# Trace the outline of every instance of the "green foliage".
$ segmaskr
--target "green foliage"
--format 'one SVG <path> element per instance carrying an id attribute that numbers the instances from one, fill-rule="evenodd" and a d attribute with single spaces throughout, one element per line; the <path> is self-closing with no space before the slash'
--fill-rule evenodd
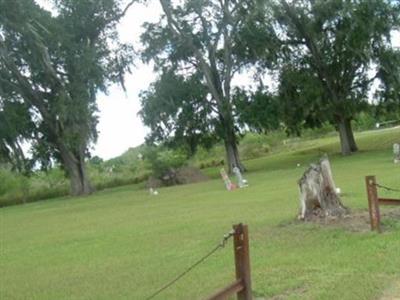
<path id="1" fill-rule="evenodd" d="M 9 198 L 10 194 L 13 197 L 17 198 L 20 203 L 26 202 L 29 196 L 30 190 L 30 180 L 26 176 L 0 168 L 0 208 L 4 204 L 2 200 L 3 199 Z"/>
<path id="2" fill-rule="evenodd" d="M 238 89 L 235 90 L 233 97 L 233 101 L 236 107 L 236 112 L 240 123 L 243 128 L 246 124 L 251 129 L 258 132 L 269 132 L 279 128 L 282 119 L 282 115 L 280 99 L 274 95 L 260 88 L 255 92 L 248 92 Z"/>
<path id="3" fill-rule="evenodd" d="M 281 118 L 285 125 L 288 133 L 291 134 L 300 135 L 302 130 L 306 127 L 311 128 L 319 128 L 326 120 L 323 114 L 324 112 L 328 114 L 330 113 L 326 108 L 322 109 L 321 104 L 328 99 L 324 94 L 324 90 L 315 82 L 318 81 L 317 76 L 310 76 L 305 72 L 293 68 L 289 66 L 281 70 L 278 94 L 281 107 Z"/>
<path id="4" fill-rule="evenodd" d="M 8 192 L 14 190 L 15 183 L 14 176 L 12 176 L 12 173 L 7 171 L 4 169 L 0 169 L 0 196 L 2 196 Z"/>
<path id="5" fill-rule="evenodd" d="M 15 204 L 27 203 L 47 198 L 52 198 L 67 195 L 68 191 L 67 183 L 64 174 L 64 172 L 57 168 L 55 168 L 46 173 L 40 172 L 33 173 L 28 177 L 19 173 L 9 171 L 3 168 L 0 168 L 0 207 Z"/>
<path id="6" fill-rule="evenodd" d="M 218 143 L 209 149 L 200 147 L 194 156 L 188 158 L 185 150 L 172 150 L 167 148 L 142 146 L 130 149 L 120 156 L 106 161 L 94 157 L 88 164 L 88 173 L 96 191 L 123 185 L 142 183 L 152 176 L 162 179 L 164 175 L 172 175 L 177 168 L 186 164 L 203 169 L 210 177 L 219 177 L 218 170 L 226 164 L 223 143 Z M 22 176 L 1 167 L 0 200 L 0 206 L 30 202 L 48 198 L 64 196 L 68 194 L 68 182 L 62 169 L 58 167 L 53 167 L 45 172 L 39 171 L 34 172 L 29 178 Z M 333 143 L 335 134 L 333 125 L 326 123 L 318 129 L 303 129 L 301 137 L 290 137 L 282 130 L 272 131 L 267 134 L 262 134 L 247 132 L 242 138 L 239 145 L 240 156 L 250 164 L 250 160 L 269 156 L 279 153 L 303 150 L 316 145 L 327 138 Z M 371 114 L 360 113 L 354 122 L 355 130 L 368 130 L 375 127 L 375 121 Z M 382 134 L 381 145 L 376 144 L 371 148 L 386 147 L 391 147 L 389 138 L 385 141 Z M 320 149 L 317 153 L 331 152 L 335 150 L 330 148 L 328 150 Z M 362 151 L 368 150 L 365 144 L 361 142 Z"/>
<path id="7" fill-rule="evenodd" d="M 69 192 L 68 181 L 65 177 L 64 171 L 59 168 L 50 169 L 45 172 L 39 171 L 35 172 L 29 177 L 9 171 L 0 168 L 0 207 L 31 202 L 58 197 L 67 196 Z M 127 169 L 118 170 L 108 173 L 106 166 L 104 171 L 99 171 L 98 166 L 93 166 L 89 165 L 89 176 L 96 190 L 101 190 L 118 186 L 141 183 L 147 180 L 150 174 L 150 170 L 139 169 L 134 171 Z"/>
<path id="8" fill-rule="evenodd" d="M 95 157 L 90 158 L 90 164 L 92 165 L 100 168 L 104 161 L 103 160 L 103 159 L 97 156 L 93 156 Z"/>
<path id="9" fill-rule="evenodd" d="M 154 176 L 160 179 L 167 175 L 171 172 L 175 172 L 178 168 L 186 164 L 187 160 L 187 156 L 184 151 L 180 150 L 172 150 L 164 148 L 159 148 L 151 147 L 146 150 L 145 157 L 146 163 L 148 164 L 149 168 Z"/>
<path id="10" fill-rule="evenodd" d="M 400 94 L 399 84 L 400 52 L 392 47 L 390 39 L 391 32 L 400 26 L 400 7 L 397 2 L 388 0 L 382 1 L 369 0 L 365 1 L 320 0 L 316 1 L 302 0 L 289 3 L 285 1 L 260 1 L 266 5 L 260 6 L 259 15 L 247 19 L 247 24 L 242 34 L 244 49 L 250 49 L 241 53 L 246 58 L 276 70 L 279 75 L 278 95 L 282 113 L 279 118 L 284 123 L 290 133 L 299 134 L 304 127 L 320 127 L 327 121 L 339 128 L 339 124 L 349 124 L 359 112 L 368 109 L 368 94 L 374 82 L 380 81 L 381 85 L 376 95 L 376 100 L 397 111 L 400 106 L 398 100 Z M 265 100 L 265 108 L 257 111 L 262 115 L 272 105 Z M 347 127 L 345 134 L 351 143 L 351 128 Z M 372 76 L 368 72 L 376 66 L 377 73 Z M 263 34 L 262 42 L 256 41 Z M 259 124 L 259 127 L 264 128 L 266 124 Z"/>
<path id="11" fill-rule="evenodd" d="M 375 94 L 376 98 L 380 100 L 377 112 L 379 115 L 384 116 L 390 115 L 395 116 L 396 119 L 400 119 L 400 50 L 396 50 L 389 48 L 388 49 L 384 49 L 378 52 L 379 67 L 378 71 L 377 76 L 380 80 L 380 85 L 378 89 Z"/>
<path id="12" fill-rule="evenodd" d="M 12 167 L 12 169 L 20 173 L 29 174 L 31 170 L 33 162 L 32 160 L 26 158 L 20 144 L 33 136 L 34 125 L 31 120 L 27 109 L 23 103 L 15 102 L 6 102 L 2 101 L 0 107 L 0 162 L 8 162 Z"/>
<path id="13" fill-rule="evenodd" d="M 237 148 L 237 137 L 238 129 L 235 118 L 235 108 L 231 94 L 232 80 L 235 74 L 244 68 L 245 62 L 237 53 L 236 49 L 239 45 L 237 34 L 243 24 L 243 18 L 249 8 L 249 1 L 243 1 L 187 0 L 178 2 L 165 0 L 159 0 L 164 13 L 157 23 L 148 23 L 144 25 L 145 31 L 140 38 L 144 46 L 142 57 L 146 62 L 154 62 L 155 70 L 160 73 L 160 79 L 152 86 L 152 90 L 142 96 L 142 116 L 146 124 L 150 126 L 153 133 L 150 139 L 160 139 L 169 143 L 177 140 L 181 143 L 184 137 L 188 138 L 187 144 L 191 155 L 199 144 L 209 144 L 214 141 L 214 137 L 224 141 L 228 160 L 227 164 L 230 170 L 234 165 L 244 170 L 239 158 Z M 166 110 L 161 110 L 159 106 L 163 106 Z M 173 84 L 170 88 L 165 84 Z M 166 91 L 165 95 L 160 91 Z"/>
<path id="14" fill-rule="evenodd" d="M 355 130 L 360 130 L 358 131 L 365 130 L 370 130 L 375 128 L 376 127 L 377 119 L 373 116 L 371 112 L 362 112 L 358 114 L 357 114 L 354 121 L 354 126 Z"/>
<path id="15" fill-rule="evenodd" d="M 90 0 L 56 0 L 54 7 L 55 11 L 53 15 L 43 9 L 32 0 L 12 1 L 1 0 L 0 5 L 0 79 L 1 83 L 0 96 L 2 102 L 20 103 L 29 117 L 30 129 L 34 134 L 23 137 L 30 141 L 34 149 L 34 158 L 47 167 L 52 159 L 61 163 L 71 180 L 72 191 L 77 194 L 90 192 L 90 186 L 84 172 L 84 162 L 88 154 L 88 146 L 97 139 L 97 113 L 96 94 L 100 91 L 106 92 L 109 83 L 120 82 L 123 86 L 123 73 L 129 70 L 132 59 L 132 50 L 130 46 L 120 43 L 116 29 L 116 24 L 123 15 L 120 0 L 102 0 L 94 2 Z"/>
<path id="16" fill-rule="evenodd" d="M 64 170 L 58 166 L 54 166 L 45 171 L 35 170 L 30 177 L 25 177 L 0 167 L 1 173 L 1 177 L 0 190 L 5 192 L 0 193 L 0 206 L 4 206 L 36 201 L 44 199 L 64 196 L 68 195 L 68 180 L 65 176 Z M 94 187 L 98 190 L 124 185 L 133 184 L 137 184 L 146 181 L 151 171 L 148 168 L 144 161 L 138 159 L 138 154 L 144 152 L 144 147 L 140 146 L 129 150 L 120 157 L 103 162 L 102 158 L 94 157 L 88 162 L 88 171 L 90 179 Z"/>
<path id="17" fill-rule="evenodd" d="M 216 140 L 215 133 L 215 120 L 210 116 L 212 111 L 212 106 L 207 100 L 208 94 L 206 86 L 201 83 L 202 76 L 198 73 L 188 77 L 176 74 L 171 70 L 164 70 L 157 81 L 152 84 L 148 90 L 141 93 L 141 104 L 142 108 L 139 113 L 144 124 L 150 128 L 151 132 L 147 139 L 147 143 L 152 144 L 161 144 L 173 148 L 185 148 L 189 155 L 193 155 L 200 144 L 209 149 Z"/>

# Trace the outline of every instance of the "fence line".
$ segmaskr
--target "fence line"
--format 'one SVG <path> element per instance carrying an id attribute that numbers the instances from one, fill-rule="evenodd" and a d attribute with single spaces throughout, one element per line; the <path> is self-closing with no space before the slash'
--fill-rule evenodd
<path id="1" fill-rule="evenodd" d="M 235 258 L 236 280 L 207 299 L 208 300 L 226 300 L 229 296 L 237 294 L 237 300 L 252 300 L 251 282 L 250 265 L 249 245 L 248 230 L 248 226 L 241 223 L 233 226 L 234 232 L 234 254 Z"/>
<path id="2" fill-rule="evenodd" d="M 386 198 L 382 198 L 378 196 L 378 188 L 380 188 L 391 191 L 400 191 L 399 189 L 390 188 L 383 185 L 377 184 L 375 176 L 366 176 L 365 178 L 367 191 L 369 210 L 370 217 L 371 223 L 371 230 L 375 230 L 380 233 L 381 232 L 380 219 L 380 210 L 379 205 L 400 205 L 400 199 Z"/>
<path id="3" fill-rule="evenodd" d="M 376 183 L 374 184 L 379 188 L 385 189 L 385 190 L 393 192 L 400 192 L 400 189 L 393 188 L 389 187 Z"/>
<path id="4" fill-rule="evenodd" d="M 237 293 L 238 300 L 251 300 L 251 290 L 250 267 L 248 233 L 247 225 L 245 225 L 241 224 L 234 225 L 232 230 L 225 234 L 221 242 L 202 257 L 181 273 L 173 279 L 164 285 L 148 297 L 145 299 L 148 300 L 153 299 L 174 284 L 199 265 L 205 261 L 216 252 L 220 249 L 225 247 L 228 240 L 232 237 L 234 238 L 234 250 L 235 256 L 236 276 L 237 280 L 225 288 L 208 298 L 210 300 L 220 300 L 225 299 L 229 296 Z"/>

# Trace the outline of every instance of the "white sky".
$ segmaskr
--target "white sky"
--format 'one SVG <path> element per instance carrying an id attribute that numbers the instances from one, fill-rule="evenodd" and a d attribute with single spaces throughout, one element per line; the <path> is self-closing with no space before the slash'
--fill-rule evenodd
<path id="1" fill-rule="evenodd" d="M 93 154 L 101 157 L 107 159 L 120 155 L 130 147 L 138 146 L 144 142 L 144 138 L 148 131 L 144 126 L 137 114 L 140 109 L 139 93 L 147 88 L 156 78 L 151 66 L 145 65 L 138 60 L 135 67 L 132 70 L 132 74 L 127 74 L 125 79 L 126 93 L 118 86 L 114 86 L 110 88 L 108 95 L 100 94 L 97 99 L 99 110 L 99 122 L 98 126 L 99 136 L 98 141 L 94 148 Z M 158 1 L 150 1 L 150 5 L 136 4 L 132 5 L 118 27 L 120 37 L 123 42 L 129 42 L 133 44 L 136 51 L 140 46 L 139 41 L 142 30 L 141 25 L 145 22 L 154 22 L 159 19 L 161 12 L 161 8 Z"/>
<path id="2" fill-rule="evenodd" d="M 112 86 L 109 90 L 108 96 L 100 93 L 97 100 L 99 111 L 99 122 L 98 126 L 99 136 L 98 141 L 91 152 L 105 159 L 108 159 L 120 155 L 130 147 L 138 146 L 144 142 L 144 138 L 148 132 L 137 115 L 140 109 L 139 92 L 146 89 L 156 78 L 151 66 L 145 65 L 138 60 L 135 67 L 132 70 L 132 74 L 127 74 L 125 84 L 127 89 L 126 93 L 118 86 Z M 142 30 L 141 25 L 145 22 L 154 22 L 159 19 L 161 12 L 161 8 L 158 1 L 152 0 L 147 6 L 137 3 L 132 5 L 118 26 L 118 30 L 122 41 L 132 43 L 137 51 L 140 47 L 139 41 Z M 247 75 L 238 76 L 232 84 L 239 85 L 247 85 L 251 80 Z M 393 36 L 394 47 L 400 47 L 400 32 L 396 32 Z M 48 0 L 37 0 L 35 1 L 47 9 L 52 10 Z"/>

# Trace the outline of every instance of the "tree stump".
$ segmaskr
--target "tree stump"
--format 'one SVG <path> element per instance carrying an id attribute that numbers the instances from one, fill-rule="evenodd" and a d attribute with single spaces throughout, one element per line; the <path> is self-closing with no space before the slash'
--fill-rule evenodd
<path id="1" fill-rule="evenodd" d="M 341 217 L 348 213 L 348 210 L 342 203 L 339 195 L 337 194 L 335 184 L 333 180 L 330 164 L 327 156 L 323 156 L 320 160 L 318 164 L 312 164 L 305 172 L 298 182 L 300 191 L 300 202 L 301 206 L 299 215 L 299 219 L 308 220 L 314 217 Z"/>

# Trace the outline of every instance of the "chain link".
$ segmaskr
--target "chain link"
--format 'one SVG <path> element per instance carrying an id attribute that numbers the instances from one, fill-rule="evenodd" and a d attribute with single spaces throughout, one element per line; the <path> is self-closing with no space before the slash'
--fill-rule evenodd
<path id="1" fill-rule="evenodd" d="M 400 189 L 391 188 L 383 185 L 381 185 L 377 183 L 375 183 L 375 187 L 376 186 L 379 188 L 386 189 L 384 190 L 395 192 L 400 192 Z"/>
<path id="2" fill-rule="evenodd" d="M 231 230 L 223 236 L 222 240 L 210 251 L 205 255 L 198 260 L 184 271 L 177 276 L 148 297 L 145 299 L 148 300 L 152 299 L 174 284 L 191 271 L 206 260 L 208 258 L 221 248 L 224 248 L 227 242 L 234 234 L 234 230 Z"/>

